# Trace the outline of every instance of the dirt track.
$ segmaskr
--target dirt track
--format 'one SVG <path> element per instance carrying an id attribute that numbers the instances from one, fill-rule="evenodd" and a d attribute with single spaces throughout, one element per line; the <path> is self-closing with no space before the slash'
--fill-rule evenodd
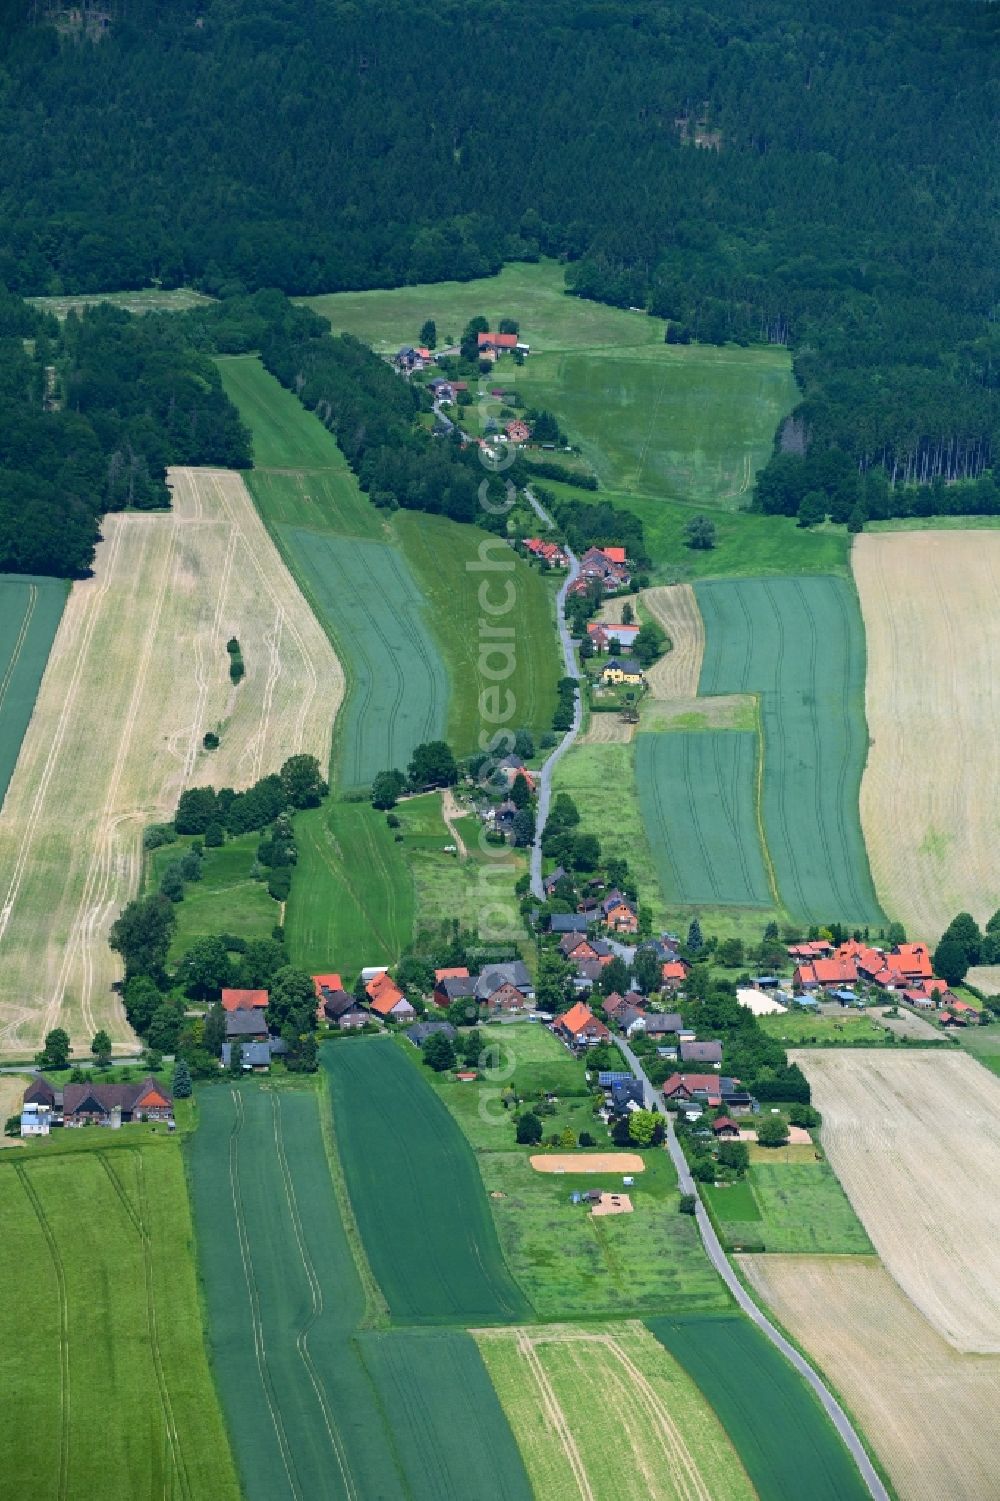
<path id="1" fill-rule="evenodd" d="M 36 1047 L 45 1031 L 60 1024 L 86 1049 L 99 1026 L 107 1029 L 116 1045 L 132 1040 L 119 1000 L 110 987 L 121 970 L 106 941 L 111 922 L 140 882 L 142 827 L 171 816 L 181 789 L 197 783 L 245 787 L 298 750 L 312 751 L 325 766 L 344 679 L 331 648 L 273 546 L 238 475 L 220 471 L 174 470 L 175 504 L 171 513 L 107 516 L 92 578 L 73 585 L 0 819 L 0 1053 L 20 1055 Z M 240 641 L 247 674 L 237 688 L 229 682 L 226 640 L 234 634 Z M 203 750 L 202 735 L 216 729 L 222 742 L 214 753 Z"/>
<path id="2" fill-rule="evenodd" d="M 771 1255 L 738 1258 L 750 1281 L 780 1320 L 835 1383 L 868 1435 L 903 1501 L 975 1501 L 996 1494 L 995 1414 L 1000 1404 L 1000 1357 L 960 1355 L 926 1321 L 881 1266 L 865 1256 L 828 1258 Z"/>
<path id="3" fill-rule="evenodd" d="M 959 1351 L 1000 1353 L 1000 1203 L 993 1187 L 1000 1179 L 1000 1080 L 967 1055 L 935 1050 L 910 1051 L 792 1050 L 788 1056 L 805 1071 L 823 1120 L 820 1142 L 889 1273 L 940 1334 Z"/>
<path id="4" fill-rule="evenodd" d="M 911 935 L 934 942 L 957 911 L 969 910 L 982 922 L 1000 906 L 1000 814 L 994 792 L 1000 778 L 1000 632 L 991 627 L 1000 593 L 1000 531 L 972 530 L 863 535 L 855 540 L 852 559 L 866 627 L 868 656 L 866 705 L 871 747 L 861 790 L 861 815 L 877 893 L 886 913 L 904 923 Z"/>
<path id="5" fill-rule="evenodd" d="M 531 1166 L 537 1171 L 545 1173 L 600 1173 L 621 1172 L 629 1174 L 642 1172 L 646 1168 L 642 1157 L 633 1153 L 609 1153 L 565 1154 L 554 1153 L 533 1155 L 530 1159 Z"/>

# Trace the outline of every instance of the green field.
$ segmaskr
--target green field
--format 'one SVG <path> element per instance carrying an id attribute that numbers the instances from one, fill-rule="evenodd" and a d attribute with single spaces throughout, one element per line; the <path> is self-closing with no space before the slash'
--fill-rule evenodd
<path id="1" fill-rule="evenodd" d="M 695 1381 L 721 1421 L 763 1501 L 868 1501 L 869 1493 L 857 1469 L 816 1398 L 787 1361 L 749 1321 L 738 1315 L 709 1318 L 682 1316 L 647 1320 L 647 1326 Z"/>
<path id="2" fill-rule="evenodd" d="M 356 1337 L 356 1344 L 381 1409 L 400 1430 L 397 1450 L 407 1495 L 418 1501 L 466 1501 L 470 1498 L 489 1497 L 491 1501 L 531 1501 L 533 1493 L 519 1451 L 480 1352 L 471 1336 L 459 1330 L 439 1329 L 364 1333 Z"/>
<path id="3" fill-rule="evenodd" d="M 254 465 L 262 469 L 331 470 L 351 475 L 335 439 L 314 414 L 306 410 L 296 397 L 267 372 L 256 355 L 221 357 L 217 362 L 225 391 L 252 432 Z"/>
<path id="4" fill-rule="evenodd" d="M 189 288 L 145 288 L 132 291 L 68 295 L 34 296 L 24 299 L 35 306 L 64 320 L 71 310 L 79 314 L 88 307 L 105 303 L 135 314 L 154 312 L 180 312 L 207 304 L 215 299 Z"/>
<path id="5" fill-rule="evenodd" d="M 659 320 L 571 296 L 564 289 L 564 267 L 552 260 L 530 263 L 508 264 L 497 276 L 464 282 L 444 282 L 365 292 L 346 292 L 298 299 L 329 320 L 334 330 L 352 333 L 384 352 L 417 340 L 421 324 L 429 317 L 436 321 L 439 349 L 453 333 L 456 342 L 469 318 L 483 314 L 494 328 L 502 317 L 519 319 L 523 338 L 539 351 L 616 346 L 662 345 L 664 324 Z M 509 360 L 499 368 L 506 377 L 515 368 Z"/>
<path id="6" fill-rule="evenodd" d="M 796 403 L 797 391 L 787 350 L 660 345 L 637 349 L 621 348 L 575 353 L 533 354 L 516 373 L 516 384 L 530 405 L 554 410 L 572 441 L 594 467 L 602 484 L 612 491 L 678 498 L 727 509 L 741 508 L 748 499 L 756 469 L 770 457 L 776 427 Z"/>
<path id="7" fill-rule="evenodd" d="M 757 1017 L 758 1024 L 766 1033 L 792 1046 L 807 1046 L 811 1044 L 843 1046 L 870 1045 L 887 1042 L 887 1029 L 864 1012 L 847 1008 L 839 1014 L 830 1015 L 792 1011 Z"/>
<path id="8" fill-rule="evenodd" d="M 710 1183 L 704 1184 L 701 1189 L 702 1194 L 718 1219 L 730 1222 L 748 1223 L 761 1220 L 761 1212 L 748 1178 L 744 1178 L 722 1186 Z"/>
<path id="9" fill-rule="evenodd" d="M 393 963 L 411 939 L 414 910 L 413 883 L 405 861 L 383 816 L 372 809 L 368 802 L 348 803 L 333 797 L 317 809 L 299 814 L 295 824 L 298 853 L 286 915 L 286 940 L 293 963 L 312 972 L 340 971 L 349 985 L 365 964 Z"/>
<path id="10" fill-rule="evenodd" d="M 719 1224 L 722 1237 L 730 1247 L 752 1244 L 773 1253 L 852 1254 L 873 1254 L 873 1248 L 829 1164 L 814 1159 L 808 1162 L 792 1163 L 753 1161 L 746 1178 L 722 1189 L 709 1184 L 702 1190 Z"/>
<path id="11" fill-rule="evenodd" d="M 105 1132 L 70 1132 L 75 1150 L 63 1152 L 55 1140 L 0 1155 L 0 1274 L 5 1295 L 0 1299 L 0 1472 L 4 1494 L 58 1498 L 100 1495 L 114 1501 L 139 1496 L 191 1501 L 206 1495 L 236 1501 L 240 1493 L 205 1350 L 191 1243 L 192 1230 L 179 1143 L 164 1136 L 126 1142 Z"/>
<path id="12" fill-rule="evenodd" d="M 60 580 L 22 575 L 0 575 L 0 807 L 3 801 L 33 709 L 38 690 L 66 599 L 68 585 Z"/>
<path id="13" fill-rule="evenodd" d="M 358 1501 L 359 1497 L 463 1498 L 465 1482 L 484 1488 L 494 1453 L 505 1488 L 496 1493 L 519 1501 L 527 1495 L 509 1432 L 470 1339 L 459 1331 L 437 1331 L 425 1342 L 355 1333 L 371 1315 L 334 1190 L 321 1127 L 320 1094 L 315 1088 L 276 1088 L 248 1080 L 235 1089 L 226 1083 L 200 1092 L 201 1122 L 190 1152 L 192 1191 L 214 1369 L 248 1501 L 273 1501 L 310 1495 Z M 454 1420 L 460 1412 L 473 1432 L 469 1404 L 476 1405 L 477 1452 L 459 1451 Z"/>
<path id="14" fill-rule="evenodd" d="M 255 862 L 261 835 L 255 833 L 231 838 L 223 847 L 203 849 L 202 880 L 184 884 L 184 899 L 173 907 L 177 922 L 167 961 L 173 966 L 200 938 L 227 933 L 248 940 L 270 938 L 281 916 L 280 904 L 268 894 L 266 883 L 251 878 L 251 869 Z M 147 889 L 155 889 L 165 868 L 191 845 L 191 839 L 182 839 L 173 844 L 161 847 L 147 855 Z"/>
<path id="15" fill-rule="evenodd" d="M 837 578 L 786 578 L 697 583 L 696 591 L 706 630 L 706 647 L 699 688 L 700 694 L 759 693 L 764 753 L 762 816 L 765 837 L 783 906 L 798 921 L 877 925 L 884 922 L 873 888 L 858 812 L 859 786 L 868 747 L 864 712 L 865 642 L 857 599 L 849 583 Z"/>
<path id="16" fill-rule="evenodd" d="M 671 904 L 760 906 L 765 909 L 774 906 L 756 823 L 755 796 L 757 737 L 754 732 L 724 730 L 689 733 L 642 733 L 635 740 L 635 769 L 640 807 L 665 898 Z"/>
<path id="17" fill-rule="evenodd" d="M 395 1321 L 402 1323 L 492 1323 L 529 1319 L 531 1307 L 511 1278 L 501 1252 L 470 1147 L 439 1098 L 422 1077 L 419 1063 L 410 1061 L 390 1039 L 352 1039 L 323 1049 L 322 1063 L 330 1082 L 337 1140 L 353 1208 L 369 1260 Z"/>
<path id="18" fill-rule="evenodd" d="M 282 526 L 276 529 L 284 552 L 293 561 L 295 574 L 304 581 L 306 595 L 333 641 L 349 677 L 349 689 L 339 716 L 335 742 L 335 783 L 340 788 L 369 784 L 380 769 L 405 768 L 416 745 L 443 736 L 448 722 L 449 676 L 429 626 L 425 602 L 400 551 L 386 544 Z"/>
<path id="19" fill-rule="evenodd" d="M 764 516 L 742 511 L 712 511 L 717 537 L 715 548 L 705 551 L 691 550 L 686 544 L 684 529 L 688 521 L 704 508 L 696 503 L 610 494 L 613 503 L 633 512 L 643 520 L 647 547 L 654 564 L 653 583 L 676 583 L 698 579 L 782 574 L 809 575 L 849 575 L 850 537 L 842 527 L 800 528 L 793 518 Z"/>

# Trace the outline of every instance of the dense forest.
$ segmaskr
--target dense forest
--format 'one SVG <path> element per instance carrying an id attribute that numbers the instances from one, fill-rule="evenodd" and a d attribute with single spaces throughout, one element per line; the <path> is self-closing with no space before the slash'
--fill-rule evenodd
<path id="1" fill-rule="evenodd" d="M 81 318 L 71 314 L 63 326 L 14 297 L 0 294 L 0 571 L 79 577 L 89 572 L 104 512 L 131 507 L 149 509 L 170 505 L 165 471 L 169 464 L 249 465 L 250 438 L 225 395 L 213 360 L 187 343 L 181 328 L 168 317 L 139 319 L 107 306 L 91 309 Z"/>
<path id="2" fill-rule="evenodd" d="M 790 344 L 804 399 L 778 437 L 783 456 L 842 452 L 863 477 L 874 470 L 892 487 L 977 478 L 993 464 L 1000 427 L 998 51 L 1000 8 L 967 0 L 717 0 L 709 7 L 686 0 L 455 4 L 452 0 L 171 0 L 109 0 L 112 22 L 98 43 L 32 24 L 27 0 L 0 0 L 0 283 L 25 294 L 190 282 L 217 294 L 271 286 L 298 293 L 483 275 L 510 258 L 556 255 L 566 260 L 568 286 L 580 295 L 647 308 L 669 320 L 668 338 Z"/>

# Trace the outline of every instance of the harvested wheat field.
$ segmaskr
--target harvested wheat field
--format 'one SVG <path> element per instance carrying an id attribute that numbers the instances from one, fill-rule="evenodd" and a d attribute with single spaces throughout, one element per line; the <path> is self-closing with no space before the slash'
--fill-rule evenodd
<path id="1" fill-rule="evenodd" d="M 855 539 L 852 558 L 867 634 L 866 707 L 871 746 L 860 795 L 862 821 L 877 893 L 886 913 L 904 923 L 912 935 L 935 940 L 957 911 L 968 910 L 982 922 L 1000 906 L 1000 812 L 993 791 L 1000 779 L 1000 633 L 989 627 L 1000 591 L 1000 532 L 977 530 L 863 535 Z"/>
<path id="2" fill-rule="evenodd" d="M 0 1075 L 0 1121 L 4 1121 L 16 1114 L 20 1114 L 22 1097 L 29 1080 L 29 1075 Z M 0 1135 L 0 1149 L 20 1145 L 20 1138 Z"/>
<path id="3" fill-rule="evenodd" d="M 472 1331 L 514 1433 L 536 1494 L 548 1501 L 719 1501 L 749 1501 L 755 1494 L 740 1459 L 710 1406 L 680 1366 L 641 1324 L 631 1323 L 600 1329 L 560 1326 Z"/>
<path id="4" fill-rule="evenodd" d="M 968 1501 L 996 1494 L 998 1472 L 994 1416 L 1000 1403 L 1000 1357 L 965 1355 L 954 1350 L 913 1306 L 882 1267 L 869 1258 L 772 1256 L 738 1258 L 744 1272 L 781 1323 L 817 1362 L 845 1400 L 876 1451 L 902 1501 Z"/>
<path id="5" fill-rule="evenodd" d="M 579 736 L 578 744 L 595 744 L 628 743 L 632 738 L 637 727 L 635 723 L 626 722 L 618 712 L 591 712 L 587 730 Z"/>
<path id="6" fill-rule="evenodd" d="M 673 648 L 651 666 L 647 674 L 651 696 L 662 699 L 689 699 L 697 696 L 705 644 L 705 632 L 703 620 L 692 586 L 681 584 L 646 589 L 641 596 L 643 604 L 671 641 Z"/>
<path id="7" fill-rule="evenodd" d="M 275 550 L 238 475 L 215 470 L 173 472 L 175 505 L 171 513 L 107 516 L 92 579 L 73 584 L 0 818 L 0 939 L 5 957 L 0 974 L 0 1055 L 24 1055 L 52 1026 L 64 1025 L 79 1050 L 104 1026 L 118 1045 L 132 1037 L 112 985 L 121 970 L 107 943 L 108 930 L 122 904 L 139 888 L 143 824 L 169 817 L 184 786 L 201 783 L 245 787 L 298 751 L 313 752 L 325 766 L 344 680 L 331 647 Z M 226 641 L 237 636 L 247 672 L 237 688 L 230 683 Z M 217 751 L 203 751 L 202 735 L 211 728 L 221 736 Z"/>
<path id="8" fill-rule="evenodd" d="M 529 1159 L 534 1170 L 544 1173 L 609 1173 L 613 1172 L 636 1173 L 645 1171 L 645 1163 L 640 1155 L 632 1153 L 615 1153 L 563 1154 L 554 1153 L 532 1155 Z"/>
<path id="9" fill-rule="evenodd" d="M 1000 1080 L 964 1053 L 927 1050 L 907 1054 L 853 1050 L 790 1050 L 812 1085 L 813 1102 L 823 1115 L 821 1140 L 829 1160 L 885 1266 L 920 1311 L 958 1351 L 1000 1353 L 1000 1202 L 993 1186 L 1000 1180 Z"/>

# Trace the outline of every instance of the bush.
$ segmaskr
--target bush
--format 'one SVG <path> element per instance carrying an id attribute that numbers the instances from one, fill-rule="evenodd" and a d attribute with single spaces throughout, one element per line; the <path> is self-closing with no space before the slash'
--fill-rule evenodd
<path id="1" fill-rule="evenodd" d="M 589 1131 L 583 1131 L 579 1134 L 578 1143 L 579 1147 L 584 1148 L 591 1148 L 597 1145 L 596 1139 Z"/>
<path id="2" fill-rule="evenodd" d="M 213 750 L 219 747 L 220 742 L 219 737 L 216 733 L 209 731 L 204 734 L 202 743 L 205 750 Z"/>
<path id="3" fill-rule="evenodd" d="M 277 901 L 282 902 L 286 901 L 290 893 L 291 881 L 291 868 L 284 866 L 269 870 L 268 874 L 267 887 L 270 896 Z"/>
<path id="4" fill-rule="evenodd" d="M 541 1119 L 533 1111 L 526 1111 L 518 1118 L 516 1128 L 516 1140 L 518 1144 L 537 1145 L 541 1140 L 543 1131 Z"/>
<path id="5" fill-rule="evenodd" d="M 682 1193 L 679 1198 L 678 1209 L 679 1213 L 693 1216 L 696 1212 L 696 1206 L 697 1202 L 696 1195 L 687 1193 Z"/>
<path id="6" fill-rule="evenodd" d="M 145 850 L 153 850 L 177 841 L 178 832 L 173 823 L 149 825 L 144 831 L 143 838 L 143 846 Z"/>

